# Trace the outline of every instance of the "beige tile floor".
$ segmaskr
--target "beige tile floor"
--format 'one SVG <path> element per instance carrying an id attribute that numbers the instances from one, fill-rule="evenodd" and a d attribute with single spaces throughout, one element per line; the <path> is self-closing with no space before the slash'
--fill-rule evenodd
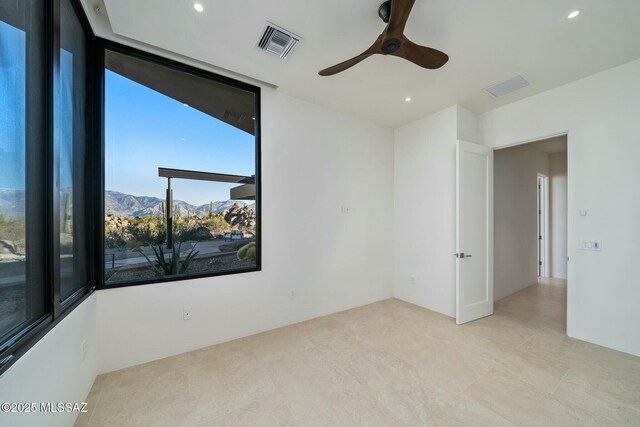
<path id="1" fill-rule="evenodd" d="M 295 426 L 504 425 L 558 426 L 618 425 L 640 426 L 640 358 L 569 338 L 565 334 L 566 288 L 563 282 L 553 281 L 534 285 L 496 303 L 494 315 L 459 327 L 452 319 L 395 299 L 388 300 L 227 343 L 99 376 L 89 394 L 89 412 L 77 419 L 76 426 Z"/>

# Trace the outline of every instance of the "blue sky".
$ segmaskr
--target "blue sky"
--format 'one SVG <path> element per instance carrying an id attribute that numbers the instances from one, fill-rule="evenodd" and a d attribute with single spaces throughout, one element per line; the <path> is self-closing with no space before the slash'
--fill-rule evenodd
<path id="1" fill-rule="evenodd" d="M 233 174 L 251 175 L 255 173 L 255 157 L 254 137 L 225 123 L 112 72 L 106 71 L 105 152 L 106 189 L 136 195 L 165 197 L 166 179 L 157 177 L 157 167 L 164 167 Z M 25 32 L 0 21 L 0 61 L 2 68 L 0 75 L 0 188 L 25 189 Z M 178 180 L 173 180 L 174 198 L 196 205 L 202 205 L 211 201 L 228 200 L 231 184 Z M 63 77 L 70 77 L 72 56 L 63 54 Z M 61 171 L 62 185 L 70 186 L 70 165 L 64 164 Z M 61 140 L 71 142 L 72 122 L 66 119 Z M 66 116 L 71 117 L 71 100 L 65 98 L 60 101 L 65 105 Z M 64 78 L 62 83 L 72 85 L 72 79 Z M 61 150 L 69 149 L 62 144 Z M 65 87 L 69 92 L 72 86 Z"/>
<path id="2" fill-rule="evenodd" d="M 21 190 L 25 189 L 26 113 L 25 97 L 26 91 L 26 36 L 25 32 L 4 22 L 0 21 L 0 188 Z M 61 133 L 57 135 L 57 143 L 60 149 L 60 182 L 62 187 L 68 187 L 72 186 L 71 147 L 73 127 L 73 107 L 72 102 L 73 80 L 73 55 L 66 50 L 62 50 L 60 60 L 61 70 L 60 74 L 61 94 L 59 101 L 63 119 L 60 124 L 59 129 Z"/>
<path id="3" fill-rule="evenodd" d="M 105 127 L 105 189 L 139 196 L 143 195 L 164 198 L 167 180 L 157 176 L 157 167 L 162 167 L 242 175 L 255 175 L 255 137 L 173 99 L 107 70 L 106 74 Z M 229 199 L 229 189 L 236 184 L 179 180 L 173 180 L 174 198 L 197 206 L 214 201 Z"/>
<path id="4" fill-rule="evenodd" d="M 26 41 L 24 32 L 1 21 L 0 22 L 0 188 L 24 190 L 25 184 L 25 91 Z"/>

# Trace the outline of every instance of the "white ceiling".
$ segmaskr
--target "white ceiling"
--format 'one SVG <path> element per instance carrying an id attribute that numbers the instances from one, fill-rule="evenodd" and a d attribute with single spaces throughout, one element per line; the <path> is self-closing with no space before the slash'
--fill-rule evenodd
<path id="1" fill-rule="evenodd" d="M 93 8 L 98 0 L 83 0 L 95 32 L 103 37 L 122 41 L 125 37 L 278 86 L 285 93 L 384 125 L 396 127 L 452 105 L 459 104 L 475 112 L 480 113 L 618 65 L 640 58 L 640 0 L 417 0 L 406 28 L 406 35 L 415 42 L 442 50 L 450 56 L 450 61 L 440 70 L 426 70 L 393 56 L 374 56 L 345 72 L 332 77 L 319 77 L 317 71 L 363 52 L 384 29 L 384 23 L 376 16 L 381 0 L 331 0 L 311 1 L 289 0 L 199 0 L 205 7 L 204 13 L 194 12 L 192 0 L 106 0 L 106 14 L 98 15 Z M 254 47 L 266 20 L 300 35 L 303 39 L 289 58 L 283 61 Z M 531 81 L 531 86 L 499 99 L 488 96 L 481 89 L 518 74 Z M 574 9 L 582 9 L 582 15 L 568 22 L 565 16 Z M 408 95 L 413 99 L 409 104 L 403 101 Z"/>

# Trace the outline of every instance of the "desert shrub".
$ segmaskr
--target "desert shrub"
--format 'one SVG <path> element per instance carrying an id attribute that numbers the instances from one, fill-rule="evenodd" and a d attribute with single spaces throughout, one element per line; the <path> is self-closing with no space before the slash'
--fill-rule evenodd
<path id="1" fill-rule="evenodd" d="M 126 247 L 133 249 L 143 246 L 159 245 L 166 242 L 166 221 L 161 217 L 149 216 L 131 219 L 127 218 L 108 216 L 105 220 L 105 244 L 108 249 L 114 249 Z M 176 216 L 173 221 L 173 237 L 175 242 L 200 241 L 222 236 L 230 231 L 231 227 L 224 219 L 223 215 L 213 215 L 211 216 L 192 216 L 186 217 Z"/>
<path id="2" fill-rule="evenodd" d="M 105 246 L 110 249 L 115 249 L 125 247 L 130 238 L 129 234 L 126 229 L 117 227 L 109 226 L 105 226 Z"/>
<path id="3" fill-rule="evenodd" d="M 254 243 L 254 246 L 249 248 L 248 249 L 246 253 L 245 260 L 245 261 L 254 262 L 256 261 L 256 247 Z"/>
<path id="4" fill-rule="evenodd" d="M 175 217 L 173 224 L 173 230 L 175 241 L 198 241 L 210 239 L 210 238 L 223 235 L 229 231 L 231 227 L 220 214 L 209 217 L 197 216 L 192 216 L 188 218 L 184 217 Z"/>
<path id="5" fill-rule="evenodd" d="M 237 258 L 241 261 L 256 261 L 256 243 L 257 242 L 253 241 L 240 248 L 237 253 Z"/>
<path id="6" fill-rule="evenodd" d="M 218 236 L 222 236 L 227 233 L 231 231 L 231 225 L 226 222 L 223 215 L 218 215 L 207 218 L 206 225 L 205 225 L 209 230 L 213 236 L 217 237 Z"/>
<path id="7" fill-rule="evenodd" d="M 21 218 L 12 220 L 0 214 L 0 240 L 14 241 L 24 239 L 25 235 L 25 219 Z"/>
<path id="8" fill-rule="evenodd" d="M 130 236 L 130 240 L 141 243 L 145 246 L 154 245 L 159 245 L 166 242 L 166 225 L 163 219 L 160 217 L 147 216 L 147 217 L 132 219 L 126 230 Z"/>
<path id="9" fill-rule="evenodd" d="M 25 246 L 25 218 L 10 219 L 0 214 L 0 240 L 4 240 L 11 247 L 13 252 L 17 254 L 24 254 L 26 249 Z"/>
<path id="10" fill-rule="evenodd" d="M 197 218 L 188 218 L 184 217 L 176 216 L 173 221 L 173 237 L 175 241 L 201 240 L 198 236 L 198 222 Z"/>

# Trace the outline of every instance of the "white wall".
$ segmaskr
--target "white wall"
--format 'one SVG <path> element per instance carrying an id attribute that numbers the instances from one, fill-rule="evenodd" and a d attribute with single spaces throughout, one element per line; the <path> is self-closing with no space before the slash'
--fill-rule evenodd
<path id="1" fill-rule="evenodd" d="M 494 297 L 496 301 L 536 283 L 538 279 L 538 250 L 537 177 L 538 173 L 549 175 L 549 159 L 547 154 L 528 144 L 494 151 Z"/>
<path id="2" fill-rule="evenodd" d="M 98 368 L 98 355 L 96 337 L 96 294 L 94 293 L 83 302 L 6 371 L 0 378 L 0 402 L 49 402 L 53 403 L 64 402 L 84 402 L 96 377 Z M 14 427 L 25 426 L 68 426 L 74 423 L 77 413 L 8 413 L 0 412 L 0 426 L 10 426 Z M 81 342 L 87 340 L 86 355 L 83 361 L 81 355 Z"/>
<path id="3" fill-rule="evenodd" d="M 392 297 L 393 251 L 392 227 L 393 219 L 393 135 L 390 129 L 364 122 L 265 88 L 262 93 L 262 185 L 263 195 L 262 218 L 263 236 L 262 249 L 263 271 L 211 278 L 98 291 L 98 337 L 100 344 L 100 372 L 106 372 L 172 355 Z M 192 307 L 193 320 L 186 322 L 182 318 L 182 309 Z M 351 214 L 340 214 L 340 206 L 350 206 Z M 296 289 L 296 299 L 290 299 L 289 292 Z"/>
<path id="4" fill-rule="evenodd" d="M 476 120 L 473 114 L 461 107 L 454 106 L 402 127 L 395 131 L 394 202 L 395 211 L 394 222 L 395 271 L 394 276 L 394 293 L 395 297 L 450 316 L 455 316 L 455 202 L 455 148 L 458 138 L 473 142 L 476 136 Z"/>
<path id="5" fill-rule="evenodd" d="M 473 143 L 478 143 L 477 138 L 478 126 L 477 115 L 461 106 L 458 105 L 454 107 L 457 109 L 457 139 Z"/>
<path id="6" fill-rule="evenodd" d="M 568 304 L 567 331 L 570 336 L 640 356 L 640 311 L 637 306 L 640 299 L 640 264 L 637 260 L 637 244 L 640 233 L 640 174 L 638 167 L 640 153 L 640 61 L 635 61 L 483 114 L 479 118 L 479 136 L 486 145 L 497 147 L 568 132 L 568 252 L 570 259 L 568 266 Z M 601 240 L 604 248 L 599 252 L 578 250 L 579 240 Z M 579 216 L 579 210 L 588 210 L 588 216 Z"/>
<path id="7" fill-rule="evenodd" d="M 549 168 L 550 206 L 549 210 L 550 214 L 550 273 L 551 277 L 565 279 L 567 278 L 567 217 L 568 213 L 567 206 L 567 152 L 549 154 Z"/>

